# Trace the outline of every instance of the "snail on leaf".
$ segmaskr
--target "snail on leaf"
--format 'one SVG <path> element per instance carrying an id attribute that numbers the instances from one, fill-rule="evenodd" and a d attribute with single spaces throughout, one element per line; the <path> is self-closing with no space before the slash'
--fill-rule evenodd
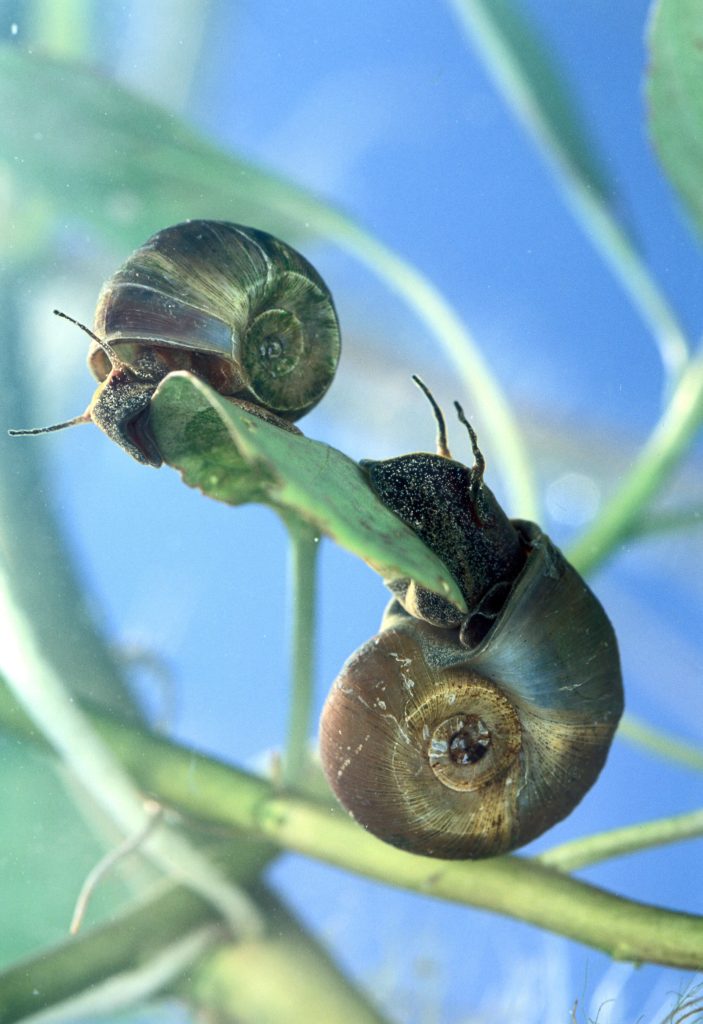
<path id="1" fill-rule="evenodd" d="M 599 776 L 624 706 L 617 640 L 607 614 L 581 577 L 535 523 L 508 519 L 483 479 L 484 462 L 473 431 L 457 403 L 458 415 L 470 433 L 474 457 L 472 468 L 452 460 L 448 449 L 443 415 L 420 381 L 432 403 L 439 426 L 438 454 L 413 454 L 378 462 L 363 462 L 370 484 L 384 502 L 447 564 L 467 601 L 468 615 L 408 579 L 390 583 L 394 597 L 382 620 L 380 632 L 349 658 L 333 685 L 322 713 L 320 739 L 322 764 L 333 791 L 355 819 L 376 836 L 404 850 L 441 858 L 480 858 L 506 853 L 532 840 L 570 813 Z"/>
<path id="2" fill-rule="evenodd" d="M 161 230 L 135 251 L 104 285 L 98 300 L 93 331 L 78 324 L 93 340 L 88 356 L 88 365 L 100 384 L 85 414 L 48 428 L 10 431 L 13 435 L 43 433 L 91 420 L 138 461 L 158 467 L 163 461 L 148 426 L 149 403 L 160 381 L 173 370 L 189 370 L 250 411 L 285 427 L 308 412 L 323 396 L 334 377 L 340 354 L 340 330 L 331 294 L 313 266 L 291 246 L 262 231 L 221 221 L 192 220 Z"/>

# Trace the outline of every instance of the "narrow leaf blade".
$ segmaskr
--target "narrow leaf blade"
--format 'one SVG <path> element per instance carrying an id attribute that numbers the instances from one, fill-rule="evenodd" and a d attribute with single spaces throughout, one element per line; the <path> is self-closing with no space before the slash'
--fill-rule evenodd
<path id="1" fill-rule="evenodd" d="M 385 507 L 370 488 L 361 468 L 345 455 L 327 445 L 284 430 L 245 411 L 223 397 L 198 378 L 186 373 L 172 373 L 162 382 L 152 402 L 151 426 L 164 460 L 182 473 L 184 481 L 216 499 L 233 505 L 251 501 L 267 503 L 278 510 L 297 515 L 365 561 L 386 579 L 410 577 L 464 609 L 465 605 L 457 585 L 447 569 L 407 526 Z"/>
<path id="2" fill-rule="evenodd" d="M 660 0 L 653 9 L 649 36 L 650 62 L 647 78 L 650 131 L 662 164 L 699 232 L 703 231 L 703 191 L 700 186 L 703 175 L 703 92 L 700 87 L 703 79 L 703 0 Z"/>

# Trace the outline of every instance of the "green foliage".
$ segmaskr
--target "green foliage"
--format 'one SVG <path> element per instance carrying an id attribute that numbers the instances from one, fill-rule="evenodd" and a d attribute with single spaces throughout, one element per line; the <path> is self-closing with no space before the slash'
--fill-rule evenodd
<path id="1" fill-rule="evenodd" d="M 649 35 L 651 58 L 647 82 L 651 134 L 662 162 L 698 232 L 703 231 L 703 193 L 701 186 L 703 163 L 703 45 L 701 30 L 703 23 L 703 3 L 699 0 L 660 0 L 654 6 Z"/>
<path id="2" fill-rule="evenodd" d="M 686 815 L 586 839 L 545 855 L 541 864 L 519 858 L 441 867 L 382 845 L 329 807 L 314 768 L 292 778 L 306 794 L 292 795 L 267 782 L 167 741 L 144 724 L 98 629 L 75 599 L 64 566 L 72 564 L 49 506 L 42 508 L 37 534 L 26 521 L 27 495 L 36 494 L 43 468 L 33 454 L 2 448 L 0 572 L 15 622 L 48 661 L 12 662 L 3 649 L 0 660 L 31 718 L 5 687 L 0 687 L 4 787 L 0 819 L 19 823 L 2 843 L 4 931 L 0 943 L 0 1020 L 5 1024 L 97 988 L 116 1007 L 172 990 L 218 1020 L 262 1020 L 263 1005 L 282 1023 L 308 1019 L 311 1006 L 326 1018 L 380 1022 L 380 1015 L 321 953 L 314 941 L 261 886 L 260 875 L 276 848 L 293 849 L 389 884 L 522 918 L 623 957 L 703 969 L 701 919 L 626 900 L 567 877 L 566 869 L 701 833 L 700 816 Z M 2 354 L 9 359 L 19 336 L 12 318 L 20 270 L 50 257 L 52 232 L 61 220 L 87 221 L 101 238 L 128 250 L 162 226 L 189 217 L 229 217 L 294 239 L 306 233 L 332 239 L 371 265 L 418 312 L 492 416 L 495 444 L 514 504 L 527 516 L 537 504 L 514 417 L 481 354 L 443 296 L 412 267 L 352 221 L 305 191 L 213 146 L 173 114 L 134 95 L 86 65 L 0 47 L 0 158 L 3 174 L 2 281 L 6 320 Z M 455 0 L 453 6 L 509 103 L 546 157 L 573 209 L 652 330 L 673 383 L 662 418 L 609 504 L 572 550 L 579 568 L 592 569 L 641 529 L 649 504 L 683 457 L 703 417 L 703 355 L 689 357 L 687 339 L 612 207 L 612 190 L 577 107 L 539 35 L 507 1 Z M 374 498 L 358 466 L 340 452 L 252 417 L 188 374 L 166 378 L 153 403 L 152 425 L 162 454 L 190 486 L 219 501 L 268 503 L 307 541 L 319 531 L 367 561 L 385 577 L 408 576 L 462 604 L 456 584 L 433 554 Z M 126 777 L 183 814 L 176 829 L 170 819 L 163 830 L 205 866 L 204 887 L 178 885 L 135 858 L 95 897 L 82 938 L 60 942 L 61 928 L 83 878 L 102 850 L 114 847 L 115 822 L 65 786 L 38 733 L 42 687 L 47 698 L 58 676 L 67 706 L 81 705 L 69 732 L 58 720 L 52 734 L 57 750 L 78 744 L 71 760 L 96 793 L 104 785 L 102 753 L 115 757 Z M 651 24 L 648 88 L 652 131 L 662 163 L 698 228 L 702 227 L 703 101 L 701 96 L 703 0 L 658 0 Z M 62 636 L 72 614 L 87 670 L 83 679 L 50 656 L 52 630 Z M 42 551 L 43 587 L 58 594 L 56 607 L 36 605 L 24 585 L 28 553 Z M 204 897 L 222 881 L 256 913 L 226 915 L 231 934 L 224 935 L 217 900 Z M 300 677 L 291 747 L 306 736 L 308 650 L 291 673 Z M 2 363 L 2 377 L 11 398 L 29 393 L 23 367 Z M 299 543 L 300 596 L 313 591 L 312 547 Z M 311 647 L 312 598 L 297 626 L 299 650 Z M 655 748 L 662 738 L 644 727 L 638 739 Z M 29 665 L 33 695 L 20 685 Z M 99 715 L 88 698 L 103 696 Z M 700 767 L 700 751 L 687 759 Z"/>
<path id="3" fill-rule="evenodd" d="M 301 233 L 304 213 L 313 217 L 320 205 L 308 194 L 206 142 L 176 116 L 129 92 L 92 68 L 45 55 L 30 55 L 12 46 L 0 46 L 0 157 L 11 167 L 21 167 L 21 181 L 31 185 L 33 202 L 44 201 L 44 208 L 50 217 L 71 215 L 95 225 L 104 236 L 128 250 L 165 225 L 187 219 L 229 213 L 231 220 L 259 225 L 279 234 Z M 11 238 L 19 240 L 24 230 L 24 221 L 16 220 Z"/>

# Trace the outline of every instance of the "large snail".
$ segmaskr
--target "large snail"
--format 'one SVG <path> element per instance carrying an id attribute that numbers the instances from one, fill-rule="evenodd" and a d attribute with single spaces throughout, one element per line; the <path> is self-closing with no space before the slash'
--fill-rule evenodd
<path id="1" fill-rule="evenodd" d="M 41 433 L 92 420 L 138 461 L 159 467 L 162 459 L 148 428 L 149 404 L 159 382 L 172 370 L 189 370 L 207 380 L 217 391 L 245 405 L 251 411 L 285 425 L 309 411 L 323 397 L 336 371 L 340 350 L 339 326 L 331 294 L 315 269 L 298 251 L 263 231 L 219 221 L 192 220 L 161 230 L 134 252 L 103 287 L 98 300 L 93 332 L 83 328 L 93 339 L 87 361 L 92 372 L 101 383 L 85 413 L 66 423 L 12 434 Z"/>
<path id="2" fill-rule="evenodd" d="M 384 615 L 380 631 L 348 660 L 330 691 L 321 719 L 321 754 L 324 771 L 339 800 L 359 823 L 383 840 L 408 851 L 442 858 L 480 858 L 508 852 L 530 841 L 570 813 L 596 779 L 602 768 L 623 707 L 619 654 L 613 629 L 596 596 L 536 524 L 507 518 L 483 480 L 484 463 L 473 432 L 457 403 L 458 414 L 471 435 L 475 463 L 470 469 L 450 458 L 442 414 L 427 391 L 439 423 L 438 454 L 413 454 L 381 462 L 362 463 L 377 494 L 440 555 L 457 580 L 470 611 L 463 615 L 446 601 L 404 579 L 390 585 L 396 596 Z"/>

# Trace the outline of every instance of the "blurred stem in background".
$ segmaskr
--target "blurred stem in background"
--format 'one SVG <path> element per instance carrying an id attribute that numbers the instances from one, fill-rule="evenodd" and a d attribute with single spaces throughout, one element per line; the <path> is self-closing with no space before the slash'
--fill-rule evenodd
<path id="1" fill-rule="evenodd" d="M 640 450 L 629 473 L 594 521 L 569 549 L 568 557 L 581 572 L 588 574 L 606 559 L 629 535 L 630 529 L 635 533 L 651 499 L 657 494 L 689 448 L 703 420 L 703 349 L 687 365 L 658 423 L 645 444 Z"/>
<path id="2" fill-rule="evenodd" d="M 343 976 L 324 948 L 315 941 L 277 897 L 268 888 L 257 886 L 255 894 L 267 922 L 267 936 L 257 941 L 221 945 L 205 954 L 189 978 L 185 998 L 215 1015 L 216 1024 L 306 1024 L 337 1021 L 349 1024 L 388 1024 L 388 1019 Z M 270 984 L 270 978 L 276 978 L 275 989 Z"/>
<path id="3" fill-rule="evenodd" d="M 628 713 L 621 721 L 618 730 L 618 736 L 644 749 L 658 757 L 697 771 L 703 771 L 703 750 L 699 747 L 681 740 L 679 737 L 655 728 Z"/>
<path id="4" fill-rule="evenodd" d="M 32 623 L 15 608 L 9 588 L 0 580 L 0 619 L 7 631 L 0 653 L 0 666 L 19 703 L 92 798 L 113 820 L 124 836 L 142 832 L 147 816 L 142 795 L 130 776 L 105 745 L 41 653 L 41 643 L 35 635 Z M 142 850 L 162 871 L 182 881 L 212 903 L 222 914 L 234 935 L 258 935 L 262 925 L 257 910 L 244 894 L 230 885 L 215 866 L 184 838 L 169 828 L 163 827 L 155 830 L 143 843 Z"/>
<path id="5" fill-rule="evenodd" d="M 108 922 L 0 972 L 0 1024 L 13 1024 L 36 1012 L 39 1006 L 53 1008 L 56 1019 L 94 1019 L 106 1013 L 116 1013 L 170 992 L 193 1007 L 195 1013 L 208 1011 L 208 1020 L 255 1024 L 306 1024 L 311 1021 L 342 1021 L 351 1024 L 384 1024 L 386 1018 L 343 975 L 324 950 L 269 888 L 254 880 L 266 858 L 264 846 L 244 842 L 219 849 L 218 860 L 232 882 L 248 886 L 250 895 L 260 908 L 266 931 L 262 936 L 233 943 L 210 905 L 186 888 L 160 883 L 137 904 L 126 908 Z"/>
<path id="6" fill-rule="evenodd" d="M 0 570 L 18 608 L 31 621 L 45 658 L 76 694 L 105 707 L 115 714 L 136 722 L 142 714 L 95 622 L 95 602 L 88 597 L 74 570 L 75 559 L 57 519 L 47 479 L 45 452 L 40 438 L 9 438 L 4 431 L 0 433 Z M 42 412 L 36 408 L 25 344 L 24 297 L 31 294 L 31 279 L 40 272 L 41 258 L 37 253 L 37 263 L 0 272 L 0 307 L 4 311 L 0 325 L 0 378 L 3 382 L 3 404 L 9 425 L 21 427 L 41 422 Z M 0 630 L 8 628 L 6 623 L 0 623 Z"/>
<path id="7" fill-rule="evenodd" d="M 40 52 L 49 53 L 68 59 L 80 59 L 87 58 L 91 51 L 93 10 L 94 6 L 93 0 L 30 0 L 25 5 L 26 21 L 17 28 Z"/>
<path id="8" fill-rule="evenodd" d="M 567 82 L 547 46 L 513 0 L 448 0 L 496 87 L 553 172 L 557 184 L 576 218 L 651 331 L 658 348 L 670 384 L 676 381 L 688 361 L 688 342 L 675 314 L 614 211 L 615 191 L 605 176 L 605 161 L 601 160 L 597 140 L 591 137 L 586 121 L 570 92 Z"/>

